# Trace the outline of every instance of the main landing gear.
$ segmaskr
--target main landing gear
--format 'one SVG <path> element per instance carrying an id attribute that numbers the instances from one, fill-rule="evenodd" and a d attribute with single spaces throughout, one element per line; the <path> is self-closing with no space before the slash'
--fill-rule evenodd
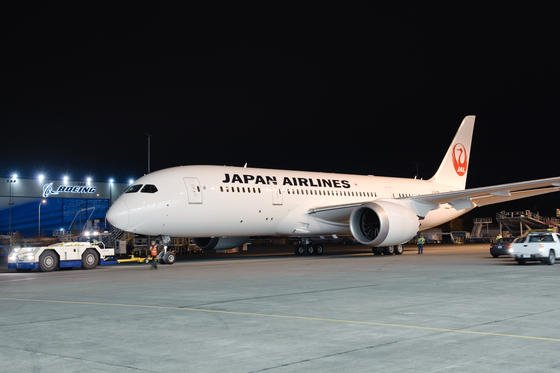
<path id="1" fill-rule="evenodd" d="M 325 254 L 325 249 L 323 245 L 319 244 L 315 244 L 308 240 L 302 240 L 297 242 L 295 246 L 294 253 L 297 256 L 302 256 L 321 255 Z"/>
<path id="2" fill-rule="evenodd" d="M 403 245 L 401 244 L 399 245 L 390 246 L 384 247 L 376 247 L 372 248 L 372 253 L 375 255 L 383 255 L 381 254 L 388 255 L 401 255 L 403 252 Z"/>

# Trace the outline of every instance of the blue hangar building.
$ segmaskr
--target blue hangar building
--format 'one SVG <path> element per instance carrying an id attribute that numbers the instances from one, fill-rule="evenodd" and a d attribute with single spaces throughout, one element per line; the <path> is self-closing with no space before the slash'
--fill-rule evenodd
<path id="1" fill-rule="evenodd" d="M 0 181 L 0 235 L 16 234 L 25 237 L 53 236 L 61 232 L 68 233 L 78 233 L 88 230 L 97 230 L 102 231 L 110 228 L 105 218 L 108 209 L 112 203 L 123 191 L 128 185 L 127 183 L 105 182 L 97 182 L 90 179 L 79 181 L 74 181 L 67 178 L 60 180 L 49 180 L 42 177 L 37 179 L 24 179 L 13 175 Z"/>

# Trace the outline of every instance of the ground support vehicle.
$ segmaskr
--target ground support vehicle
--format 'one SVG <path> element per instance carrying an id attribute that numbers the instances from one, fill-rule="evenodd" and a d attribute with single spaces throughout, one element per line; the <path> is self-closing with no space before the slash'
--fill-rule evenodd
<path id="1" fill-rule="evenodd" d="M 8 269 L 13 270 L 38 270 L 46 272 L 64 268 L 75 268 L 92 269 L 100 265 L 112 265 L 117 264 L 114 254 L 114 249 L 105 248 L 104 243 L 95 241 L 93 242 L 62 242 L 47 246 L 37 247 L 25 247 L 12 249 L 8 257 Z"/>
<path id="2" fill-rule="evenodd" d="M 164 246 L 164 250 L 160 251 L 157 257 L 158 262 L 164 264 L 173 264 L 176 259 L 176 255 L 174 251 L 169 251 Z M 149 264 L 152 260 L 152 258 L 149 254 L 147 257 L 143 256 L 134 256 L 133 254 L 126 258 L 121 258 L 117 259 L 117 263 L 144 263 Z"/>
<path id="3" fill-rule="evenodd" d="M 555 264 L 556 259 L 560 254 L 560 234 L 553 232 L 532 232 L 525 237 L 521 237 L 511 244 L 510 250 L 510 254 L 519 264 L 523 264 L 528 261 L 539 261 L 551 265 Z"/>

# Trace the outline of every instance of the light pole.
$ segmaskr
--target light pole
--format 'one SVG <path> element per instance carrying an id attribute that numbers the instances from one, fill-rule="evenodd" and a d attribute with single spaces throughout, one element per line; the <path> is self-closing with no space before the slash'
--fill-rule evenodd
<path id="1" fill-rule="evenodd" d="M 17 175 L 18 174 L 14 173 L 10 176 L 10 178 L 5 181 L 9 183 L 9 220 L 8 229 L 10 237 L 10 248 L 12 245 L 13 236 L 12 233 L 12 207 L 14 203 L 13 200 L 12 189 L 12 185 L 17 182 Z"/>
<path id="2" fill-rule="evenodd" d="M 38 238 L 42 237 L 41 236 L 41 227 L 40 229 L 41 221 L 41 207 L 42 205 L 47 203 L 47 201 L 46 199 L 42 199 L 39 204 L 38 207 Z"/>
<path id="3" fill-rule="evenodd" d="M 150 173 L 150 150 L 151 134 L 147 133 L 144 134 L 147 136 L 147 173 Z"/>
<path id="4" fill-rule="evenodd" d="M 112 179 L 111 177 L 109 180 L 109 188 L 110 196 L 109 205 L 112 205 L 112 189 L 114 181 L 113 177 Z"/>

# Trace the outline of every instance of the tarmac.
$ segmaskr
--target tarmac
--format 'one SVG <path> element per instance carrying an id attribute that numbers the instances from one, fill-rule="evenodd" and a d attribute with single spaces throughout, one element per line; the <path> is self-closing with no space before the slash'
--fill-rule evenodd
<path id="1" fill-rule="evenodd" d="M 9 372 L 411 372 L 560 372 L 560 265 L 527 264 L 519 265 L 509 257 L 491 258 L 488 244 L 471 245 L 426 245 L 423 255 L 417 255 L 414 247 L 408 247 L 401 256 L 373 256 L 366 247 L 331 247 L 327 256 L 294 257 L 290 247 L 246 254 L 207 258 L 187 259 L 151 270 L 149 265 L 136 264 L 101 267 L 91 270 L 63 270 L 49 273 L 0 271 L 0 370 Z"/>

